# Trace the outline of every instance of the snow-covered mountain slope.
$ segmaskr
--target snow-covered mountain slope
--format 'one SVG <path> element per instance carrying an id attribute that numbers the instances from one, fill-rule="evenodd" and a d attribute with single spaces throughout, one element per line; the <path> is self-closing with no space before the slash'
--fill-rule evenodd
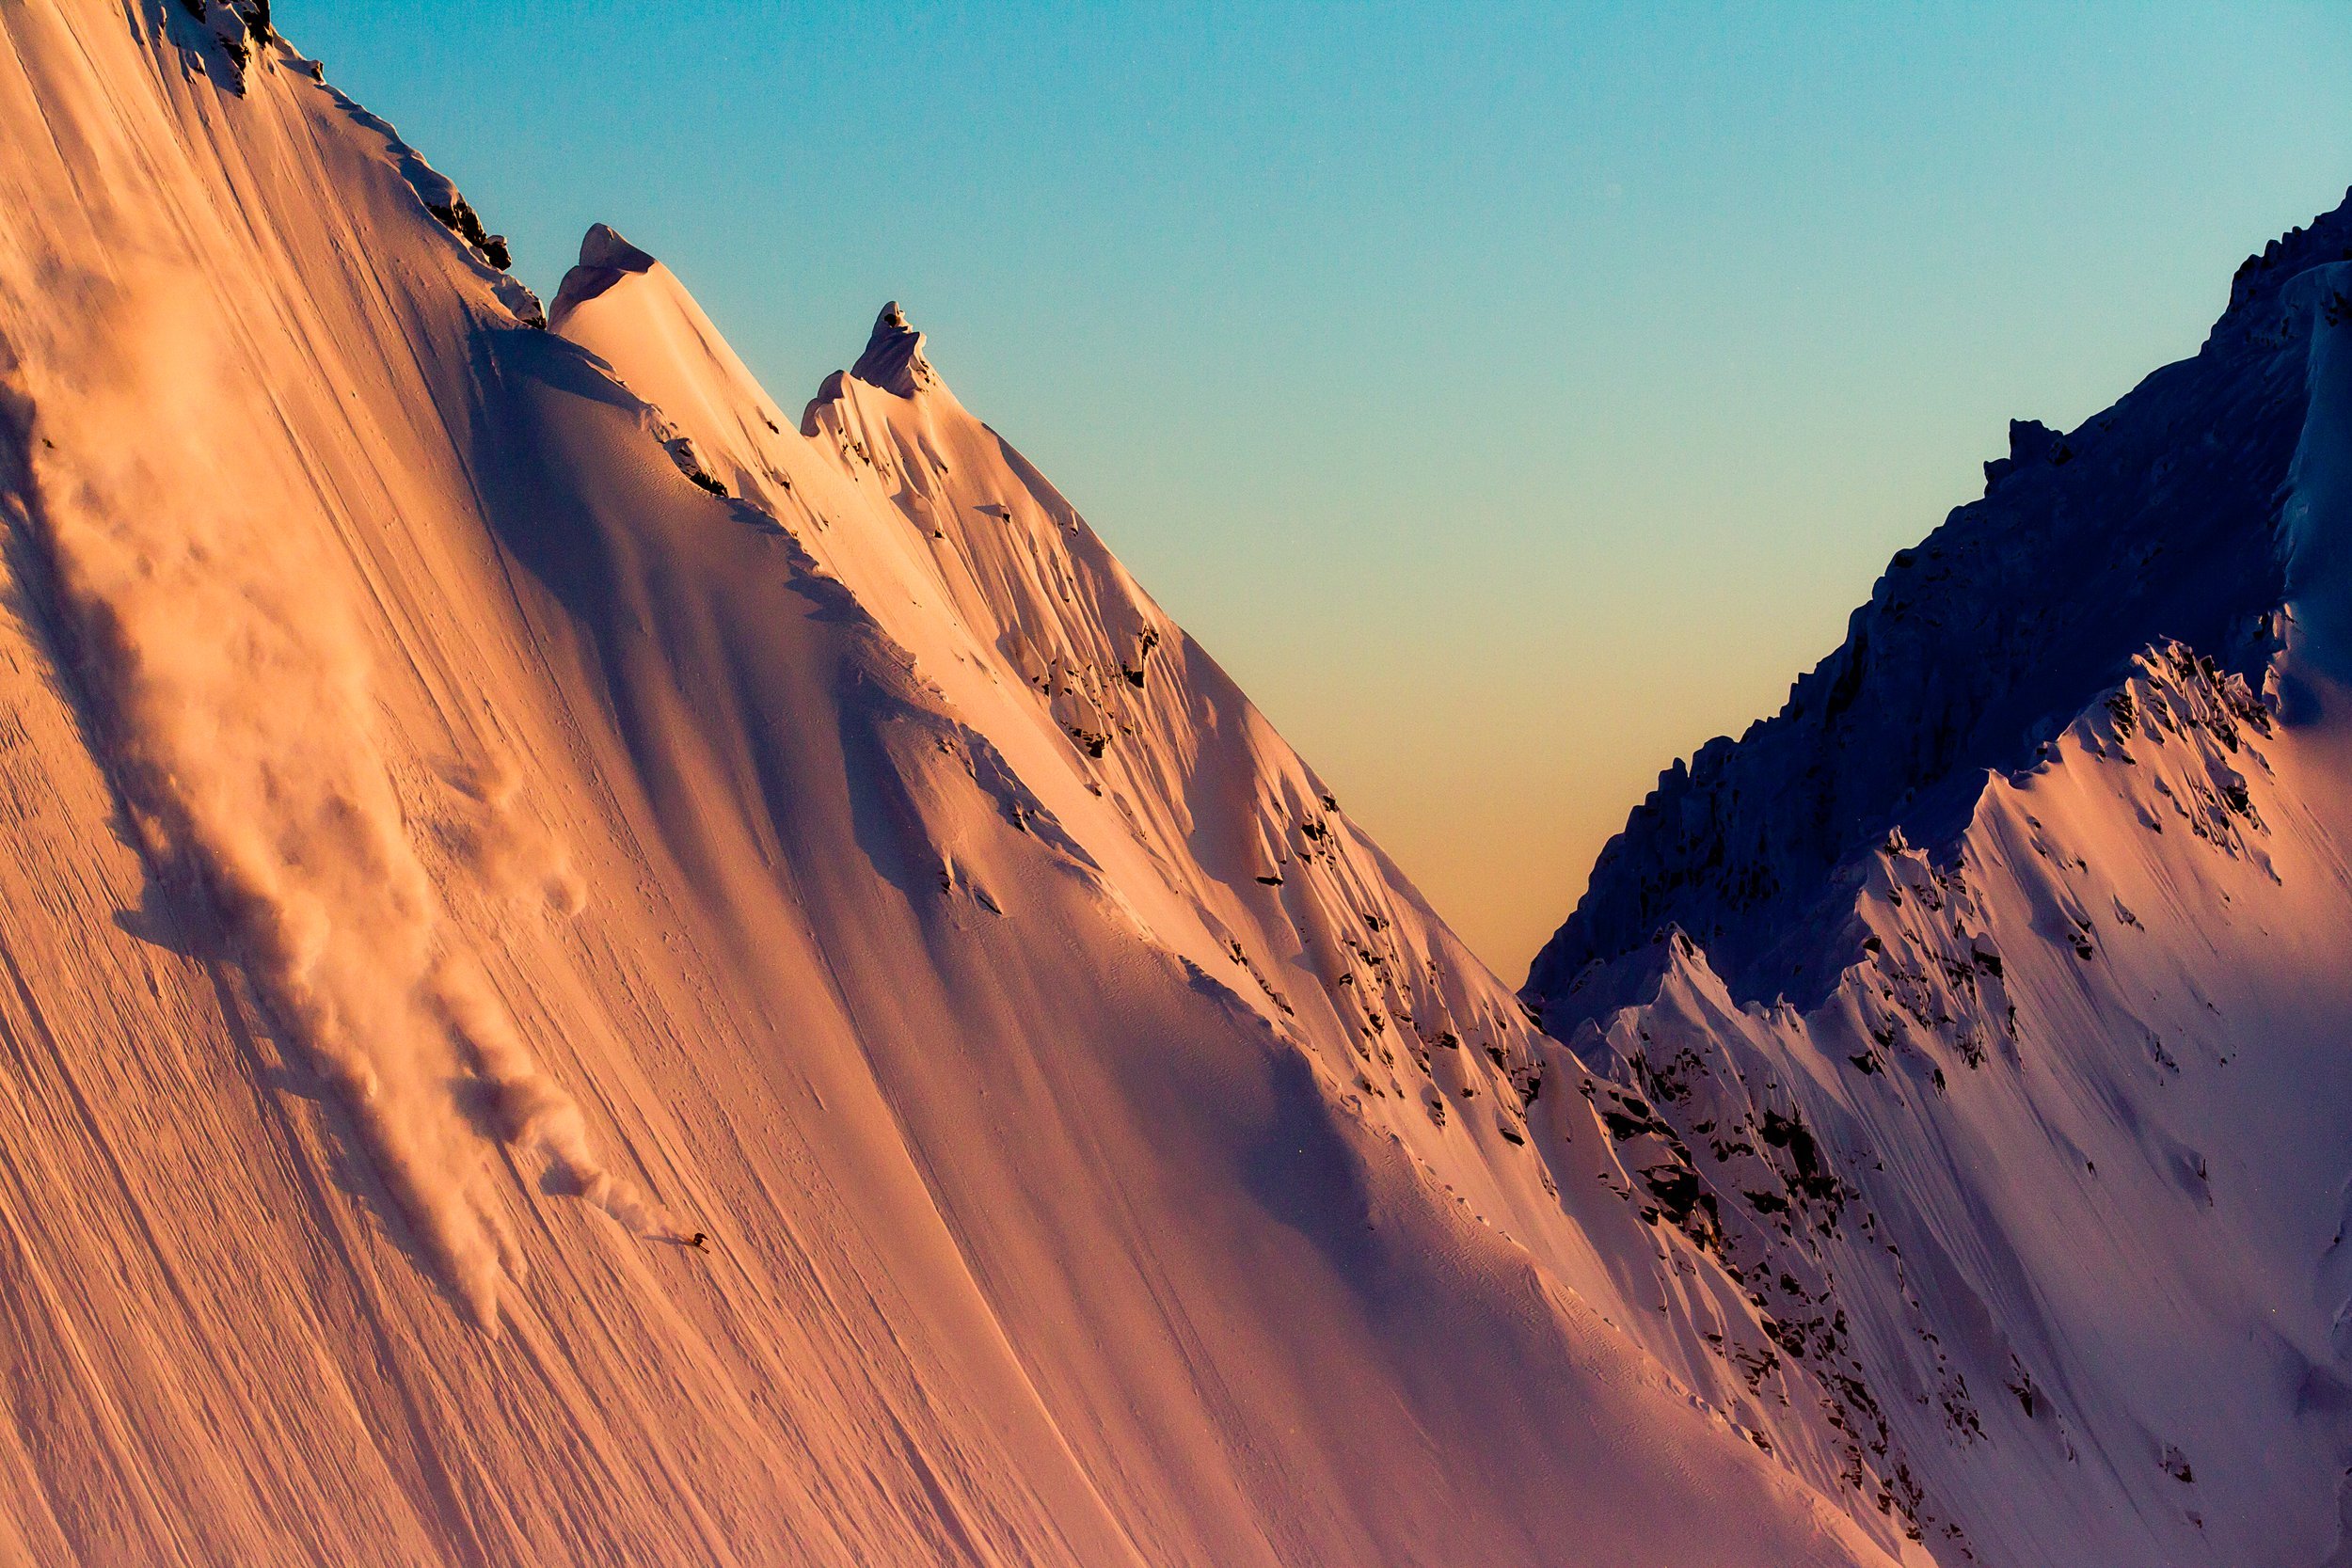
<path id="1" fill-rule="evenodd" d="M 1228 679 L 1132 582 L 1064 499 L 946 390 L 894 308 L 859 361 L 795 419 L 754 381 L 666 266 L 599 229 L 546 316 L 458 192 L 272 33 L 260 6 L 40 0 L 0 8 L 0 1559 L 45 1562 L 1883 1563 L 1920 1556 L 1872 1500 L 1896 1480 L 1823 1417 L 1826 1384 L 1727 1359 L 1769 1345 L 1762 1316 L 1701 1243 L 1648 1222 L 1599 1086 L 1455 941 Z"/>
<path id="2" fill-rule="evenodd" d="M 2352 456 L 2352 204 L 2249 260 L 2208 343 L 2072 434 L 2015 426 L 2011 458 L 1988 466 L 1988 495 L 1895 561 L 1838 651 L 1798 683 L 1784 712 L 1676 766 L 1601 858 L 1586 898 L 1537 961 L 1527 992 L 1582 1060 L 1613 1078 L 1614 1132 L 1651 1189 L 1740 1275 L 1785 1355 L 1824 1375 L 1847 1426 L 1899 1470 L 1938 1560 L 2012 1564 L 2335 1564 L 2352 1560 L 2352 689 L 2346 689 L 2346 459 Z"/>

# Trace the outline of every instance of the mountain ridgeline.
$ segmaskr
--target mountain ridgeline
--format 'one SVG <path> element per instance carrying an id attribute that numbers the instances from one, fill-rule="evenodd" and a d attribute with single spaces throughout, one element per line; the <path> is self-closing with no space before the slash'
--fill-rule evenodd
<path id="1" fill-rule="evenodd" d="M 1600 857 L 1581 903 L 1536 959 L 1524 993 L 1619 1110 L 1609 1130 L 1661 1210 L 1743 1282 L 1783 1355 L 1821 1374 L 1844 1429 L 1897 1481 L 1889 1505 L 1942 1562 L 2338 1564 L 2352 1560 L 2352 1261 L 2344 1245 L 2352 1176 L 2352 1001 L 2342 933 L 2352 928 L 2352 737 L 2345 539 L 2352 538 L 2352 203 L 2249 257 L 2201 353 L 2166 368 L 2071 433 L 2018 423 L 1979 499 L 1893 561 L 1838 650 L 1797 683 L 1783 712 L 1675 765 Z M 1764 1180 L 1774 1151 L 1795 1158 L 1799 1182 Z"/>
<path id="2" fill-rule="evenodd" d="M 2352 1442 L 2352 704 L 2344 214 L 2250 262 L 2207 349 L 2068 436 L 2020 425 L 1987 495 L 1899 562 L 1785 714 L 1668 777 L 1520 993 L 1482 967 L 1216 661 L 1128 575 L 1078 508 L 955 396 L 906 310 L 886 305 L 851 366 L 787 403 L 756 380 L 671 265 L 693 242 L 593 227 L 545 309 L 482 212 L 284 37 L 261 0 L 31 0 L 0 19 L 0 1560 L 40 1562 L 1429 1565 L 2344 1564 Z"/>
<path id="3" fill-rule="evenodd" d="M 1921 840 L 1942 840 L 1963 818 L 1982 773 L 2020 768 L 2152 641 L 2171 637 L 2227 668 L 2257 673 L 2271 645 L 2270 614 L 2287 596 L 2280 510 L 2306 420 L 2311 304 L 2288 285 L 2352 255 L 2352 205 L 2275 241 L 2239 268 L 2227 307 L 2198 356 L 2160 369 L 2113 406 L 2064 435 L 2030 420 L 2011 423 L 2010 454 L 1986 465 L 1986 496 L 1959 509 L 1919 546 L 1897 553 L 1838 649 L 1796 683 L 1782 712 L 1676 763 L 1601 855 L 1579 906 L 1534 962 L 1530 989 L 1547 997 L 1564 992 L 1587 964 L 1623 958 L 1670 923 L 1702 942 L 1741 994 L 1810 994 L 1836 970 L 1821 922 L 1837 923 L 1832 872 L 1896 827 Z"/>
<path id="4" fill-rule="evenodd" d="M 759 384 L 655 250 L 597 225 L 545 310 L 484 214 L 246 0 L 39 0 L 0 13 L 0 1560 L 62 1563 L 1547 1564 L 1577 1555 L 1696 1564 L 1885 1565 L 1906 1548 L 1801 1370 L 1749 1386 L 1693 1325 L 1746 1351 L 1766 1343 L 1753 1307 L 1691 1243 L 1648 1223 L 1584 1070 L 1466 950 L 1219 667 L 1139 589 L 1071 501 L 958 400 L 895 305 L 850 369 L 787 404 Z"/>

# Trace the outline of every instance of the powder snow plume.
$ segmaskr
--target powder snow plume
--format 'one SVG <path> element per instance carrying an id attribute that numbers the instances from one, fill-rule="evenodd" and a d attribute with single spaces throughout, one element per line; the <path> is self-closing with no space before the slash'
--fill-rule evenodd
<path id="1" fill-rule="evenodd" d="M 536 1148 L 553 1164 L 558 1182 L 643 1233 L 661 1227 L 660 1212 L 597 1160 L 577 1105 L 544 1075 L 473 958 L 456 946 L 437 893 L 410 842 L 378 736 L 368 654 L 342 590 L 342 565 L 281 499 L 303 494 L 299 476 L 274 473 L 236 437 L 267 414 L 226 371 L 196 281 L 148 262 L 122 278 L 81 277 L 74 292 L 91 303 L 67 353 L 21 355 L 14 401 L 27 406 L 35 526 L 81 646 L 82 677 L 101 711 L 127 800 L 158 860 L 194 873 L 263 1001 L 338 1093 L 354 1132 L 436 1267 L 478 1323 L 496 1326 L 500 1282 L 522 1274 L 515 1244 L 477 1187 L 485 1147 L 467 1106 L 499 1141 Z"/>

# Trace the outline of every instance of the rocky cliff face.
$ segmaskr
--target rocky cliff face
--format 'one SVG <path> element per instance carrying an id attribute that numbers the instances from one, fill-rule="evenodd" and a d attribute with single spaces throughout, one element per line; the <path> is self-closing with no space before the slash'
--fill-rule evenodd
<path id="1" fill-rule="evenodd" d="M 2265 615 L 2286 597 L 2280 503 L 2309 411 L 2312 311 L 2289 287 L 2352 248 L 2352 206 L 2272 244 L 2239 270 L 2227 310 L 2198 357 L 2159 370 L 2111 408 L 2062 436 L 2032 422 L 2012 423 L 2010 453 L 1987 465 L 1987 493 L 1891 562 L 1838 649 L 1796 683 L 1783 711 L 1677 763 L 1599 858 L 1588 893 L 1534 965 L 1532 987 L 1556 996 L 1591 962 L 1618 959 L 1673 923 L 1702 942 L 1741 995 L 1811 994 L 1843 955 L 1822 945 L 1840 912 L 1825 891 L 1838 864 L 1896 827 L 1923 843 L 1943 840 L 1959 825 L 1984 771 L 2020 768 L 2153 641 L 2172 637 L 2233 668 L 2253 671 L 2265 656 Z"/>
<path id="2" fill-rule="evenodd" d="M 2352 443 L 2344 355 L 2352 220 L 2341 210 L 2249 260 L 2207 345 L 2073 433 L 2019 425 L 1979 499 L 1893 562 L 1838 651 L 1798 683 L 1784 712 L 1676 766 L 1599 861 L 1589 895 L 1536 963 L 1527 993 L 1589 1068 L 1659 1217 L 1722 1259 L 1769 1323 L 1770 1353 L 1724 1350 L 1746 1365 L 1801 1362 L 1829 1389 L 1833 1423 L 1892 1481 L 1879 1497 L 1944 1562 L 2341 1562 L 2352 1339 L 2343 1242 L 2352 1089 L 2337 1042 L 2352 1025 L 2341 938 L 2352 911 L 2352 721 L 2343 676 L 2344 459 Z"/>

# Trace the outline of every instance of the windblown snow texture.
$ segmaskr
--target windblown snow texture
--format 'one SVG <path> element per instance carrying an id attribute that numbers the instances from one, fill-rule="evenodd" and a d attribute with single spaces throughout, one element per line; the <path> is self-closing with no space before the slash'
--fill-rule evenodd
<path id="1" fill-rule="evenodd" d="M 0 1560 L 55 1562 L 1883 1564 L 1919 1555 L 1872 1497 L 1899 1478 L 1840 1432 L 1826 1384 L 1796 1366 L 1756 1371 L 1771 1328 L 1709 1251 L 1658 1217 L 1608 1131 L 1614 1102 L 1459 943 L 1222 672 L 1127 576 L 1074 507 L 943 385 L 900 310 L 796 419 L 750 375 L 665 263 L 599 226 L 546 314 L 457 187 L 298 55 L 251 0 L 43 0 L 0 12 Z"/>
<path id="2" fill-rule="evenodd" d="M 1775 1354 L 1815 1369 L 1834 1391 L 1841 1425 L 1895 1477 L 1885 1506 L 1910 1516 L 1939 1560 L 2064 1564 L 2344 1562 L 2352 1551 L 2352 1271 L 2344 1242 L 2352 1176 L 2352 1000 L 2343 945 L 2352 911 L 2352 763 L 2345 465 L 2352 457 L 2352 204 L 2249 259 L 2206 344 L 2074 432 L 2014 424 L 2010 455 L 1987 465 L 1988 494 L 1894 560 L 1839 650 L 1798 682 L 1784 711 L 1676 765 L 1603 854 L 1582 903 L 1536 960 L 1526 993 L 1583 1062 L 1611 1078 L 1612 1129 L 1671 1218 L 1724 1259 L 1773 1323 Z"/>

